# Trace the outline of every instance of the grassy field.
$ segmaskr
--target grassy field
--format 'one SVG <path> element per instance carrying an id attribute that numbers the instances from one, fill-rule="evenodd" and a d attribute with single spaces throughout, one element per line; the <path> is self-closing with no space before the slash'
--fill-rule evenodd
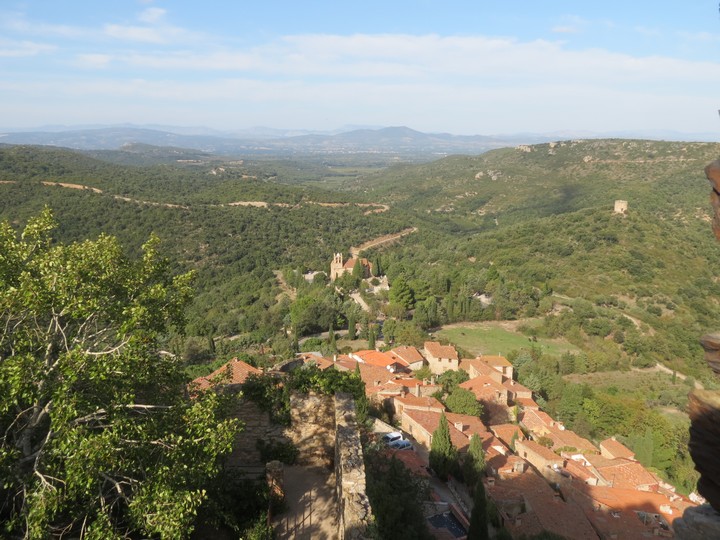
<path id="1" fill-rule="evenodd" d="M 445 327 L 435 333 L 437 337 L 447 340 L 473 354 L 499 355 L 505 355 L 511 351 L 530 347 L 534 345 L 542 348 L 543 352 L 552 355 L 560 355 L 566 352 L 581 352 L 575 346 L 562 339 L 546 339 L 538 338 L 537 341 L 532 341 L 526 336 L 516 330 L 516 322 L 510 323 L 502 322 L 454 324 Z"/>
<path id="2" fill-rule="evenodd" d="M 687 420 L 687 415 L 684 411 L 687 403 L 687 396 L 692 386 L 692 380 L 683 381 L 678 378 L 674 381 L 672 375 L 657 371 L 653 368 L 628 371 L 616 371 L 596 373 L 565 375 L 565 380 L 579 384 L 586 384 L 607 393 L 643 400 L 650 406 L 656 407 L 667 416 Z"/>

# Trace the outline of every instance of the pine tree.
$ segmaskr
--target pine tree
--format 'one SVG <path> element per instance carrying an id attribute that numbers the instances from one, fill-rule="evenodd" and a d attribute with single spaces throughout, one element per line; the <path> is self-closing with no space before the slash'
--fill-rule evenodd
<path id="1" fill-rule="evenodd" d="M 444 413 L 441 416 L 438 428 L 433 432 L 429 460 L 430 466 L 443 481 L 447 480 L 448 475 L 456 469 L 458 456 L 457 450 L 453 445 L 450 436 L 448 421 Z"/>
<path id="2" fill-rule="evenodd" d="M 467 537 L 468 540 L 485 540 L 489 539 L 487 514 L 487 501 L 483 482 L 481 480 L 477 482 L 474 493 L 474 504 L 470 519 L 470 525 Z"/>

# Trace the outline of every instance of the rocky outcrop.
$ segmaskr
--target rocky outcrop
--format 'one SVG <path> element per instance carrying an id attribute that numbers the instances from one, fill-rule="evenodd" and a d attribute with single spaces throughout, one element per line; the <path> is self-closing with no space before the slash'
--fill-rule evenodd
<path id="1" fill-rule="evenodd" d="M 720 538 L 720 461 L 717 456 L 720 445 L 720 392 L 695 389 L 690 394 L 688 407 L 691 423 L 689 449 L 697 470 L 701 476 L 698 482 L 698 492 L 707 500 L 708 504 L 688 509 L 681 518 L 673 524 L 676 537 L 682 540 L 697 540 L 709 538 Z M 711 201 L 713 208 L 713 230 L 717 239 L 720 240 L 720 160 L 716 160 L 705 168 L 705 173 L 712 186 Z M 716 377 L 720 376 L 720 332 L 703 336 L 700 341 L 705 351 L 705 358 Z"/>
<path id="2" fill-rule="evenodd" d="M 708 165 L 705 169 L 706 175 L 712 186 L 711 198 L 711 202 L 714 211 L 713 216 L 713 228 L 716 238 L 720 241 L 720 160 L 716 160 Z"/>

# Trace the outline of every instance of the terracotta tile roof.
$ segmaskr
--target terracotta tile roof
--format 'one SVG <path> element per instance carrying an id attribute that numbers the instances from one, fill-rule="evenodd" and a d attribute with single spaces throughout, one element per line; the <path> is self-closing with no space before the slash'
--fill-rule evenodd
<path id="1" fill-rule="evenodd" d="M 458 387 L 471 391 L 478 400 L 488 400 L 495 401 L 498 394 L 506 395 L 506 389 L 500 384 L 493 379 L 485 375 L 481 375 L 460 384 Z"/>
<path id="2" fill-rule="evenodd" d="M 578 479 L 582 482 L 586 483 L 589 481 L 595 483 L 599 480 L 598 476 L 591 467 L 586 466 L 581 462 L 571 459 L 567 459 L 565 462 L 564 470 L 573 477 Z"/>
<path id="3" fill-rule="evenodd" d="M 516 398 L 515 401 L 516 403 L 524 408 L 539 410 L 539 406 L 533 399 L 525 398 Z"/>
<path id="4" fill-rule="evenodd" d="M 612 460 L 608 463 L 596 464 L 591 456 L 587 459 L 592 463 L 608 484 L 618 488 L 634 489 L 658 487 L 659 483 L 657 479 L 638 462 L 620 458 Z"/>
<path id="5" fill-rule="evenodd" d="M 250 374 L 262 374 L 262 370 L 258 369 L 237 358 L 233 359 L 208 375 L 204 377 L 199 377 L 192 381 L 191 385 L 196 389 L 200 390 L 204 390 L 216 385 L 243 384 Z"/>
<path id="6" fill-rule="evenodd" d="M 316 366 L 321 370 L 325 370 L 334 365 L 333 360 L 314 353 L 301 353 L 297 356 L 302 359 L 304 364 L 312 364 Z"/>
<path id="7" fill-rule="evenodd" d="M 539 410 L 527 409 L 522 412 L 520 423 L 528 430 L 532 431 L 544 429 L 554 424 L 553 419 L 546 413 Z"/>
<path id="8" fill-rule="evenodd" d="M 399 359 L 381 351 L 373 350 L 362 350 L 351 354 L 350 356 L 360 360 L 367 364 L 386 368 L 396 363 Z"/>
<path id="9" fill-rule="evenodd" d="M 444 346 L 437 342 L 429 341 L 424 342 L 424 348 L 426 352 L 430 354 L 436 358 L 443 358 L 457 360 L 459 359 L 457 352 L 451 345 Z"/>
<path id="10" fill-rule="evenodd" d="M 444 405 L 437 399 L 429 396 L 427 397 L 418 397 L 412 394 L 406 394 L 395 397 L 394 400 L 401 403 L 406 407 L 421 407 L 437 409 L 437 412 L 442 412 L 446 410 Z"/>
<path id="11" fill-rule="evenodd" d="M 401 346 L 393 349 L 389 352 L 393 353 L 404 360 L 408 365 L 418 362 L 424 362 L 424 357 L 420 353 L 417 348 L 409 346 Z"/>
<path id="12" fill-rule="evenodd" d="M 368 397 L 372 396 L 384 390 L 389 390 L 393 393 L 399 393 L 403 390 L 401 387 L 392 383 L 396 376 L 385 368 L 361 362 L 344 355 L 338 357 L 334 364 L 336 368 L 342 371 L 355 371 L 357 365 L 359 366 L 360 376 L 365 384 L 365 390 Z"/>
<path id="13" fill-rule="evenodd" d="M 521 448 L 523 447 L 539 456 L 546 461 L 551 461 L 560 462 L 564 461 L 562 457 L 557 454 L 547 447 L 543 446 L 532 440 L 516 441 L 516 450 L 518 454 L 522 456 Z"/>
<path id="14" fill-rule="evenodd" d="M 598 540 L 597 535 L 578 504 L 571 500 L 566 502 L 556 494 L 544 479 L 530 469 L 524 473 L 513 475 L 506 479 L 496 479 L 494 486 L 487 485 L 486 491 L 501 511 L 507 513 L 515 510 L 514 515 L 510 515 L 505 525 L 514 538 L 526 535 L 533 535 L 545 530 L 573 540 Z"/>
<path id="15" fill-rule="evenodd" d="M 603 486 L 592 486 L 585 484 L 578 484 L 573 486 L 577 491 L 588 497 L 594 502 L 605 506 L 610 509 L 621 511 L 625 510 L 645 512 L 662 515 L 670 525 L 676 519 L 682 516 L 683 512 L 688 508 L 697 505 L 681 497 L 676 497 L 673 501 L 665 495 L 659 493 Z"/>
<path id="16" fill-rule="evenodd" d="M 499 373 L 480 359 L 476 358 L 477 359 L 464 359 L 460 360 L 459 368 L 470 373 L 474 371 L 478 375 L 484 375 L 490 377 L 496 377 Z"/>
<path id="17" fill-rule="evenodd" d="M 574 488 L 570 489 L 565 488 L 563 493 L 579 505 L 593 526 L 600 534 L 602 538 L 611 538 L 615 540 L 635 540 L 654 537 L 655 526 L 651 523 L 647 525 L 641 520 L 638 514 L 631 510 L 620 510 L 596 509 L 591 499 L 581 494 L 579 496 Z"/>
<path id="18" fill-rule="evenodd" d="M 579 436 L 569 429 L 561 429 L 556 426 L 549 426 L 544 434 L 553 441 L 553 449 L 557 450 L 564 447 L 574 448 L 579 451 L 593 453 L 597 453 L 598 449 L 590 441 Z"/>
<path id="19" fill-rule="evenodd" d="M 453 445 L 461 452 L 466 452 L 469 445 L 469 440 L 472 434 L 476 433 L 482 438 L 487 435 L 487 431 L 481 421 L 476 417 L 451 413 L 445 413 L 448 421 L 450 434 Z M 402 415 L 406 415 L 418 424 L 431 435 L 438 428 L 440 421 L 441 413 L 430 411 L 409 410 L 405 409 Z M 456 428 L 454 424 L 463 424 L 463 430 L 461 431 Z"/>
<path id="20" fill-rule="evenodd" d="M 523 385 L 514 380 L 505 378 L 502 384 L 505 388 L 515 393 L 524 392 L 532 394 L 532 391 Z M 529 398 L 524 398 L 527 399 Z"/>
<path id="21" fill-rule="evenodd" d="M 486 364 L 490 366 L 511 367 L 512 365 L 504 356 L 496 355 L 482 355 L 477 358 L 482 361 Z"/>
<path id="22" fill-rule="evenodd" d="M 489 426 L 490 431 L 499 439 L 504 443 L 509 446 L 514 436 L 517 435 L 517 440 L 524 440 L 525 438 L 523 433 L 519 426 L 514 424 L 500 424 L 498 425 L 493 425 Z"/>
<path id="23" fill-rule="evenodd" d="M 600 442 L 600 448 L 605 450 L 611 457 L 619 458 L 634 459 L 635 453 L 624 445 L 618 441 L 613 437 L 612 437 Z"/>

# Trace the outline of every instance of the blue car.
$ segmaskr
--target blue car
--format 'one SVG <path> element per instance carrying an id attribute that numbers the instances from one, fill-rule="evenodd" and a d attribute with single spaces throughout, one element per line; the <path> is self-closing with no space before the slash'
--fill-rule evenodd
<path id="1" fill-rule="evenodd" d="M 407 440 L 397 440 L 388 444 L 388 447 L 395 450 L 413 450 L 413 446 L 411 442 Z"/>

